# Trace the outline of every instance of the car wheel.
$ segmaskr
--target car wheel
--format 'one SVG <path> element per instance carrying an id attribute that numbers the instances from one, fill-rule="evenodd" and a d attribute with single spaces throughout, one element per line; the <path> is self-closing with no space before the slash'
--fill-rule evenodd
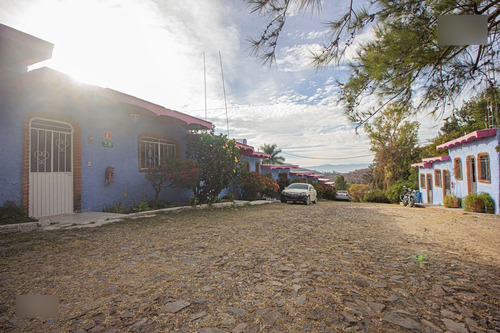
<path id="1" fill-rule="evenodd" d="M 313 202 L 313 204 L 317 204 L 318 198 L 317 200 L 317 196 Z"/>
<path id="2" fill-rule="evenodd" d="M 287 203 L 287 202 L 286 198 L 283 197 L 279 200 L 283 203 Z"/>
<path id="3" fill-rule="evenodd" d="M 310 205 L 311 201 L 309 195 L 306 199 L 305 203 L 306 205 Z"/>

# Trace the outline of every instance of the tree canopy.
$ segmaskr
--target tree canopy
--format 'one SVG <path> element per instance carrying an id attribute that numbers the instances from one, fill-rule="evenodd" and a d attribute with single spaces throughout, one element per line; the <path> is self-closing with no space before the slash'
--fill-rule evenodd
<path id="1" fill-rule="evenodd" d="M 465 102 L 461 108 L 457 110 L 450 116 L 444 119 L 444 123 L 436 137 L 429 140 L 429 144 L 421 148 L 421 157 L 423 158 L 446 155 L 448 154 L 448 150 L 436 150 L 437 146 L 477 130 L 499 126 L 498 120 L 498 116 L 500 112 L 500 90 L 489 88 L 472 97 L 469 101 Z"/>
<path id="2" fill-rule="evenodd" d="M 411 163 L 416 162 L 419 158 L 419 153 L 417 148 L 419 123 L 406 121 L 407 111 L 399 105 L 391 104 L 376 117 L 372 124 L 368 125 L 364 128 L 368 135 L 371 145 L 371 151 L 375 152 L 374 165 L 370 167 L 372 172 L 370 179 L 373 188 L 384 189 L 388 189 L 398 181 L 408 180 L 412 175 Z"/>
<path id="3" fill-rule="evenodd" d="M 270 158 L 264 159 L 263 163 L 268 164 L 283 164 L 285 160 L 285 158 L 279 155 L 282 151 L 281 149 L 277 149 L 277 145 L 275 144 L 263 144 L 259 149 L 263 152 L 267 154 L 271 155 Z"/>
<path id="4" fill-rule="evenodd" d="M 331 36 L 324 44 L 322 50 L 312 54 L 312 63 L 318 67 L 341 63 L 347 48 L 356 42 L 356 37 L 371 27 L 374 32 L 374 39 L 359 45 L 356 56 L 350 64 L 350 73 L 346 82 L 338 82 L 341 88 L 340 99 L 350 120 L 355 123 L 363 124 L 390 103 L 398 103 L 412 112 L 430 108 L 433 112 L 443 112 L 448 105 L 453 106 L 457 97 L 464 91 L 487 84 L 496 85 L 494 76 L 498 71 L 500 39 L 497 32 L 500 22 L 500 0 L 435 0 L 431 1 L 413 0 L 361 0 L 357 2 L 351 0 L 349 6 L 340 17 L 327 23 Z M 313 8 L 321 10 L 321 0 L 246 0 L 253 12 L 267 16 L 268 24 L 260 36 L 250 40 L 255 54 L 264 62 L 273 63 L 279 42 L 280 34 L 284 28 L 287 16 L 294 5 L 303 11 Z M 488 45 L 438 45 L 438 15 L 487 15 Z M 377 105 L 367 108 L 363 103 L 364 99 L 374 96 L 378 99 Z"/>

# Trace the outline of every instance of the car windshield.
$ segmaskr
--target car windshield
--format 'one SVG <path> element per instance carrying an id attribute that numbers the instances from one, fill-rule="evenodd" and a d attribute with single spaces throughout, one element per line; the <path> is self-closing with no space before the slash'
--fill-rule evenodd
<path id="1" fill-rule="evenodd" d="M 307 190 L 309 185 L 305 184 L 301 184 L 297 183 L 296 184 L 292 184 L 289 186 L 287 187 L 290 189 L 300 189 Z"/>

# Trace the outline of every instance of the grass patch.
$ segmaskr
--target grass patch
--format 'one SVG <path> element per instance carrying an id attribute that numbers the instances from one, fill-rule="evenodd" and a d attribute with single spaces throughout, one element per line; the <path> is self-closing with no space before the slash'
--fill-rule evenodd
<path id="1" fill-rule="evenodd" d="M 38 220 L 29 217 L 25 212 L 22 206 L 18 205 L 12 201 L 7 201 L 0 209 L 0 225 L 14 224 L 19 223 L 34 222 Z"/>

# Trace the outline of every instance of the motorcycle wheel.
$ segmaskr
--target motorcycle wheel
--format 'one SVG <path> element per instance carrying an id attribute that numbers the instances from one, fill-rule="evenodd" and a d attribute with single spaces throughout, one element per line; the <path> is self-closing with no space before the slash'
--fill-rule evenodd
<path id="1" fill-rule="evenodd" d="M 415 203 L 415 199 L 414 198 L 410 198 L 408 204 L 409 207 L 414 207 Z"/>

